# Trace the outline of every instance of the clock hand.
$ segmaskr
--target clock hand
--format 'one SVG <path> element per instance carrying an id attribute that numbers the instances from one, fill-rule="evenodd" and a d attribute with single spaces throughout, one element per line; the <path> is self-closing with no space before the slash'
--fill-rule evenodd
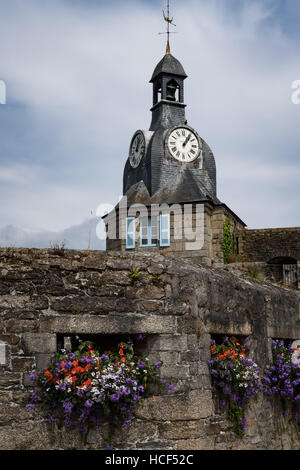
<path id="1" fill-rule="evenodd" d="M 191 133 L 190 133 L 187 138 L 186 137 L 184 144 L 183 142 L 183 147 L 185 147 L 188 142 L 189 141 L 191 137 Z"/>

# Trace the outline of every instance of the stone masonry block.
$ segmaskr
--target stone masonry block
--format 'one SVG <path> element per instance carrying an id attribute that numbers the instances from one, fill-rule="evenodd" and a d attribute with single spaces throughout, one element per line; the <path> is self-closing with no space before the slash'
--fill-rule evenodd
<path id="1" fill-rule="evenodd" d="M 188 348 L 188 334 L 174 335 L 169 335 L 164 334 L 150 338 L 149 337 L 148 344 L 150 349 L 154 351 L 186 351 Z"/>
<path id="2" fill-rule="evenodd" d="M 47 353 L 54 353 L 57 347 L 56 334 L 44 333 L 24 333 L 22 336 L 22 340 L 26 354 L 42 353 L 46 354 Z"/>
<path id="3" fill-rule="evenodd" d="M 161 333 L 173 333 L 176 328 L 176 318 L 169 316 L 129 314 L 131 315 L 122 314 L 124 315 L 114 315 L 100 316 L 86 315 L 82 316 L 64 315 L 50 317 L 50 316 L 41 319 L 40 326 L 41 331 L 57 333 L 71 333 L 84 334 L 82 333 L 97 334 L 144 333 L 156 334 Z"/>
<path id="4" fill-rule="evenodd" d="M 190 439 L 197 438 L 204 434 L 204 420 L 197 420 L 193 421 L 191 420 L 189 421 L 184 421 L 168 422 L 162 423 L 159 427 L 159 437 L 165 439 Z"/>
<path id="5" fill-rule="evenodd" d="M 155 398 L 147 398 L 142 404 L 138 406 L 135 413 L 138 418 L 159 421 L 176 421 L 195 420 L 211 416 L 213 412 L 213 403 L 211 393 L 207 392 L 201 392 L 198 390 L 194 390 L 189 393 L 182 395 L 177 395 L 159 396 Z"/>
<path id="6" fill-rule="evenodd" d="M 181 365 L 183 364 L 177 365 L 172 365 L 164 364 L 161 369 L 160 371 L 161 373 L 161 377 L 165 378 L 180 379 L 189 379 L 190 375 L 190 369 L 189 365 Z"/>
<path id="7" fill-rule="evenodd" d="M 214 448 L 214 439 L 212 438 L 203 438 L 199 439 L 188 439 L 178 440 L 177 443 L 177 449 L 180 450 L 213 450 Z"/>

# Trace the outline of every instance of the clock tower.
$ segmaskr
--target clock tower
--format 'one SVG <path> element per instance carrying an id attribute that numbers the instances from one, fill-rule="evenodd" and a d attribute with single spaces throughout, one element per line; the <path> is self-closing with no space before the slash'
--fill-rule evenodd
<path id="1" fill-rule="evenodd" d="M 151 110 L 151 123 L 149 129 L 145 130 L 140 129 L 134 132 L 129 147 L 129 151 L 123 174 L 123 198 L 112 212 L 103 218 L 107 229 L 107 250 L 155 250 L 205 263 L 209 265 L 222 260 L 223 225 L 229 219 L 232 232 L 237 240 L 239 230 L 244 228 L 245 224 L 224 204 L 217 198 L 216 171 L 215 158 L 209 146 L 193 127 L 186 120 L 186 105 L 184 101 L 184 86 L 187 75 L 181 63 L 171 53 L 168 39 L 166 53 L 155 68 L 150 80 L 153 88 L 153 100 Z M 185 229 L 187 224 L 194 234 L 201 234 L 201 243 L 194 246 L 188 242 Z M 164 18 L 170 25 L 172 21 L 169 16 Z M 185 212 L 190 213 L 187 218 Z"/>
<path id="2" fill-rule="evenodd" d="M 216 168 L 213 154 L 208 146 L 195 130 L 188 123 L 186 119 L 184 96 L 184 81 L 187 77 L 182 64 L 168 51 L 155 68 L 150 81 L 153 87 L 153 105 L 151 109 L 152 117 L 149 130 L 139 130 L 134 133 L 129 150 L 129 156 L 125 165 L 123 181 L 123 194 L 125 195 L 137 189 L 136 185 L 145 186 L 150 198 L 159 203 L 189 202 L 208 198 L 218 202 L 216 195 Z M 187 189 L 187 180 L 189 181 Z"/>

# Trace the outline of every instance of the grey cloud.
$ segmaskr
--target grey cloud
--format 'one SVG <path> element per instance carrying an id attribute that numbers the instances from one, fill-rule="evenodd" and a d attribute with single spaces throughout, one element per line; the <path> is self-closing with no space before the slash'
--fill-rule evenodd
<path id="1" fill-rule="evenodd" d="M 116 203 L 122 189 L 122 175 L 131 137 L 137 128 L 149 128 L 152 93 L 149 81 L 152 71 L 164 52 L 164 39 L 156 33 L 164 28 L 158 7 L 146 2 L 115 2 L 97 3 L 86 9 L 86 2 L 76 3 L 55 0 L 48 3 L 29 0 L 25 3 L 12 0 L 4 6 L 0 21 L 0 49 L 3 77 L 7 84 L 8 104 L 0 107 L 0 217 L 2 226 L 9 224 L 54 232 L 79 223 L 101 203 Z M 274 17 L 271 2 L 245 1 L 232 13 L 233 2 L 208 1 L 198 2 L 187 0 L 174 4 L 179 34 L 172 35 L 172 52 L 182 63 L 189 77 L 186 81 L 187 120 L 213 148 L 217 163 L 219 196 L 250 226 L 270 226 L 297 225 L 295 214 L 299 208 L 298 188 L 300 136 L 299 131 L 300 106 L 292 105 L 290 84 L 299 77 L 297 43 L 282 30 L 278 17 Z M 280 204 L 280 210 L 270 210 L 271 203 Z"/>

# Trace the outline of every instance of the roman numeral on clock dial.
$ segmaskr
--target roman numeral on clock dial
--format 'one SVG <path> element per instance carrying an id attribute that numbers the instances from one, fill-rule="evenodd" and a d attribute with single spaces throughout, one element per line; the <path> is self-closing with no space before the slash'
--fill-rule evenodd
<path id="1" fill-rule="evenodd" d="M 184 163 L 192 162 L 194 160 L 199 156 L 200 147 L 198 139 L 194 132 L 188 128 L 177 128 L 171 133 L 167 139 L 167 144 L 169 151 L 174 158 L 178 161 Z"/>

